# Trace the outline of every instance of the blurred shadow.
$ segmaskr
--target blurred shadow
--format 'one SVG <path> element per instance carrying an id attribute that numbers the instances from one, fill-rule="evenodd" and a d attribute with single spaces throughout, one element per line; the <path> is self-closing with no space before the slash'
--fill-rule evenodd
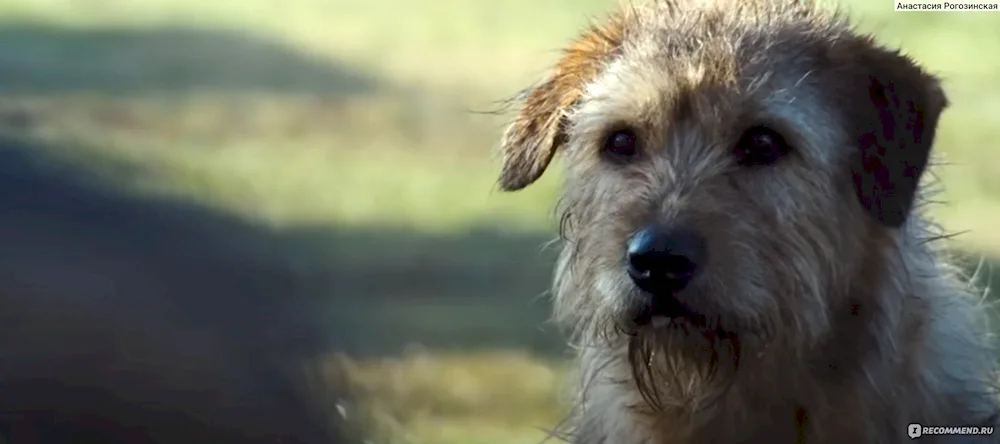
<path id="1" fill-rule="evenodd" d="M 486 228 L 438 235 L 401 230 L 352 228 L 301 228 L 283 232 L 283 241 L 289 256 L 296 258 L 305 281 L 316 288 L 341 294 L 330 306 L 331 321 L 356 333 L 343 338 L 342 348 L 355 355 L 393 355 L 414 344 L 438 350 L 518 349 L 549 356 L 564 356 L 566 349 L 565 338 L 548 321 L 552 313 L 547 295 L 556 250 L 541 248 L 552 238 L 541 234 L 505 233 Z"/>
<path id="2" fill-rule="evenodd" d="M 219 211 L 175 199 L 129 194 L 97 179 L 97 171 L 128 183 L 147 172 L 130 165 L 101 158 L 96 171 L 47 157 L 58 150 L 17 139 L 0 137 L 0 326 L 0 435 L 9 434 L 13 444 L 64 443 L 293 442 L 297 443 L 346 442 L 356 430 L 343 424 L 334 403 L 351 405 L 351 388 L 322 373 L 332 351 L 364 356 L 394 354 L 413 343 L 436 349 L 514 348 L 561 354 L 565 346 L 561 336 L 541 328 L 548 315 L 548 302 L 538 298 L 549 280 L 552 252 L 542 252 L 543 236 L 507 235 L 486 229 L 444 236 L 390 230 L 302 227 L 276 231 Z"/>
<path id="3" fill-rule="evenodd" d="M 6 433 L 11 444 L 58 443 L 226 443 L 273 442 L 318 443 L 346 442 L 345 428 L 306 369 L 324 353 L 324 342 L 340 333 L 322 328 L 314 315 L 316 301 L 299 291 L 288 268 L 240 241 L 267 237 L 268 231 L 235 218 L 192 205 L 160 199 L 141 199 L 117 193 L 63 167 L 48 166 L 17 140 L 0 139 L 0 435 Z"/>
<path id="4" fill-rule="evenodd" d="M 381 86 L 372 77 L 298 51 L 294 48 L 243 32 L 177 28 L 155 29 L 66 29 L 9 25 L 0 29 L 0 92 L 37 94 L 92 91 L 121 94 L 176 93 L 197 91 L 288 92 L 328 93 L 338 95 L 369 94 Z"/>

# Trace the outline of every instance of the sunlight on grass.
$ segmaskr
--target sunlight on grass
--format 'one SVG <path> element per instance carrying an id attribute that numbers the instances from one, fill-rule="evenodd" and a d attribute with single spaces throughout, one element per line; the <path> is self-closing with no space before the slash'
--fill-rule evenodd
<path id="1" fill-rule="evenodd" d="M 561 389 L 567 387 L 565 364 L 541 360 L 519 352 L 495 352 L 452 355 L 415 350 L 400 357 L 375 361 L 347 362 L 348 376 L 368 401 L 367 408 L 389 415 L 398 427 L 410 433 L 409 439 L 413 444 L 470 443 L 539 443 L 545 436 L 545 430 L 558 423 L 566 414 L 567 396 Z"/>

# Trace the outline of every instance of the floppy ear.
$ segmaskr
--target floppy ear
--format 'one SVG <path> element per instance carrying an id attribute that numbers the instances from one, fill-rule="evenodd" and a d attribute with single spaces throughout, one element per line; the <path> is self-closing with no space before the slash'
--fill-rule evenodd
<path id="1" fill-rule="evenodd" d="M 848 109 L 856 129 L 859 152 L 851 170 L 857 195 L 864 208 L 885 227 L 898 228 L 907 220 L 916 198 L 920 179 L 926 169 L 940 115 L 948 102 L 938 80 L 922 70 L 909 58 L 899 53 L 876 47 L 869 40 L 855 53 L 861 71 L 856 73 L 855 92 L 864 94 L 855 101 L 856 109 Z"/>
<path id="2" fill-rule="evenodd" d="M 624 31 L 624 20 L 622 15 L 614 15 L 603 24 L 593 26 L 564 51 L 552 74 L 542 83 L 527 92 L 524 105 L 514 120 L 506 130 L 501 143 L 502 164 L 499 182 L 500 188 L 505 191 L 514 191 L 524 188 L 537 180 L 549 165 L 556 151 L 566 140 L 566 112 L 577 103 L 587 82 L 593 80 L 621 47 Z"/>

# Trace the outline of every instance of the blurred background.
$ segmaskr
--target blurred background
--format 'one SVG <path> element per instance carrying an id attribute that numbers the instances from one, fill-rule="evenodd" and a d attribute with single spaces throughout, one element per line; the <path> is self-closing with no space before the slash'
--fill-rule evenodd
<path id="1" fill-rule="evenodd" d="M 404 442 L 443 444 L 538 443 L 561 417 L 566 351 L 560 333 L 548 323 L 547 289 L 555 250 L 544 246 L 554 235 L 552 210 L 558 167 L 524 192 L 507 195 L 495 191 L 495 148 L 507 117 L 493 113 L 506 100 L 544 74 L 564 44 L 591 19 L 614 6 L 612 0 L 421 0 L 0 0 L 0 135 L 18 140 L 46 162 L 86 169 L 126 190 L 190 200 L 268 227 L 268 236 L 217 228 L 218 237 L 261 246 L 253 251 L 291 267 L 302 287 L 328 299 L 323 315 L 345 332 L 342 356 L 330 356 L 365 396 L 363 407 L 385 431 Z M 947 188 L 935 215 L 952 231 L 966 232 L 951 242 L 971 266 L 1000 256 L 1000 14 L 984 13 L 895 13 L 890 1 L 855 0 L 843 4 L 863 29 L 880 35 L 885 43 L 901 46 L 944 79 L 952 104 L 944 116 L 937 146 L 946 164 L 936 172 Z M 986 266 L 981 284 L 1000 283 Z"/>

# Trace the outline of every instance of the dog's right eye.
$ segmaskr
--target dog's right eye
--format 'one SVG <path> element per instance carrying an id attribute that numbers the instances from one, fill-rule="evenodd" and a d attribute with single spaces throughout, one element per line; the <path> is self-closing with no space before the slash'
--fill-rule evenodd
<path id="1" fill-rule="evenodd" d="M 610 133 L 604 141 L 603 151 L 604 153 L 617 159 L 625 159 L 633 156 L 637 153 L 638 147 L 638 143 L 636 135 L 634 131 L 630 129 L 620 129 Z"/>

